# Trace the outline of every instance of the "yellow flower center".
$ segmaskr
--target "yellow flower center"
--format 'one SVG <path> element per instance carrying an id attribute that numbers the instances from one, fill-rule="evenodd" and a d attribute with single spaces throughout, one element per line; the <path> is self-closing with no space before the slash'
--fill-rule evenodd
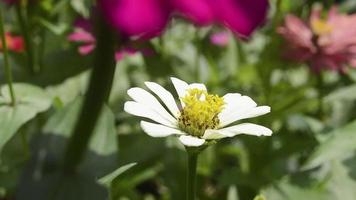
<path id="1" fill-rule="evenodd" d="M 185 97 L 182 98 L 183 103 L 184 101 L 185 106 L 182 110 L 180 115 L 178 121 L 179 128 L 191 135 L 199 137 L 203 135 L 206 129 L 216 129 L 220 122 L 218 115 L 222 110 L 225 103 L 222 97 L 215 95 L 210 94 L 203 90 L 197 89 L 190 89 Z"/>
<path id="2" fill-rule="evenodd" d="M 319 19 L 315 19 L 311 21 L 311 26 L 312 30 L 314 33 L 315 34 L 319 36 L 329 34 L 332 30 L 332 26 L 329 24 L 328 24 L 326 20 Z"/>

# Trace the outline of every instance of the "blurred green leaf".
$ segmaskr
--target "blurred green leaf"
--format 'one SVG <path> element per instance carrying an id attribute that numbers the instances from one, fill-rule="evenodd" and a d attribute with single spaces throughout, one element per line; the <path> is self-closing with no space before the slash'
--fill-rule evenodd
<path id="1" fill-rule="evenodd" d="M 91 150 L 99 155 L 110 155 L 117 152 L 117 135 L 115 125 L 115 118 L 113 114 L 110 109 L 106 106 L 104 106 L 102 113 L 94 130 L 93 138 L 92 136 L 89 147 Z M 51 117 L 48 121 L 43 130 L 46 133 L 60 136 L 69 137 L 73 128 L 78 117 L 79 113 L 82 103 L 82 98 L 78 98 L 60 110 Z"/>
<path id="2" fill-rule="evenodd" d="M 238 192 L 236 186 L 230 186 L 228 192 L 227 196 L 227 200 L 239 200 Z"/>
<path id="3" fill-rule="evenodd" d="M 353 153 L 356 149 L 356 136 L 355 132 L 356 128 L 356 121 L 353 121 L 345 126 L 334 130 L 329 133 L 330 137 L 316 148 L 307 161 L 303 168 L 308 169 L 315 167 L 335 159 L 337 160 L 345 158 Z"/>
<path id="4" fill-rule="evenodd" d="M 10 100 L 9 91 L 7 85 L 3 86 L 1 89 L 2 101 L 2 105 L 0 105 L 0 154 L 5 144 L 17 133 L 17 132 L 23 125 L 35 117 L 38 113 L 46 111 L 51 105 L 51 100 L 50 96 L 45 93 L 41 88 L 31 85 L 22 83 L 18 83 L 13 85 L 15 93 L 16 99 L 16 106 L 10 106 L 11 98 Z"/>
<path id="5" fill-rule="evenodd" d="M 70 3 L 74 10 L 80 14 L 84 17 L 89 17 L 91 8 L 91 5 L 89 5 L 93 2 L 89 0 L 71 0 Z"/>
<path id="6" fill-rule="evenodd" d="M 105 187 L 110 187 L 111 184 L 113 180 L 123 173 L 125 172 L 137 164 L 138 163 L 132 163 L 125 165 L 117 169 L 111 173 L 99 179 L 98 182 L 102 185 L 107 186 Z"/>
<path id="7" fill-rule="evenodd" d="M 332 102 L 343 100 L 347 100 L 351 101 L 356 100 L 356 84 L 354 84 L 349 86 L 343 87 L 334 91 L 327 96 L 325 97 L 325 101 L 329 103 Z"/>
<path id="8" fill-rule="evenodd" d="M 317 187 L 308 186 L 304 186 L 304 187 L 300 185 L 294 184 L 287 178 L 285 178 L 275 185 L 268 188 L 267 188 L 261 192 L 266 198 L 268 200 L 323 200 L 335 200 L 325 189 Z"/>

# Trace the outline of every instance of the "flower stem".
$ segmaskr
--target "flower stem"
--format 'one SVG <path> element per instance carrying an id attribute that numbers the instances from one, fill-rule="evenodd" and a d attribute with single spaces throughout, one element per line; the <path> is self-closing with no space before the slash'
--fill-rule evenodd
<path id="1" fill-rule="evenodd" d="M 27 159 L 30 155 L 30 149 L 27 136 L 25 132 L 26 131 L 20 130 L 21 138 L 21 143 L 22 141 L 23 149 L 26 157 Z"/>
<path id="2" fill-rule="evenodd" d="M 113 32 L 99 14 L 96 23 L 96 33 L 97 45 L 95 51 L 93 71 L 92 71 L 87 93 L 83 103 L 82 109 L 78 120 L 74 128 L 64 156 L 63 171 L 66 172 L 71 172 L 76 171 L 78 166 L 83 158 L 95 125 L 100 115 L 103 106 L 109 96 L 115 70 L 114 47 L 115 41 Z"/>
<path id="3" fill-rule="evenodd" d="M 187 180 L 187 187 L 186 200 L 195 200 L 196 190 L 196 173 L 197 167 L 198 153 L 194 152 L 191 152 L 187 151 L 188 157 L 188 161 Z"/>
<path id="4" fill-rule="evenodd" d="M 38 69 L 35 67 L 34 60 L 33 45 L 31 39 L 28 23 L 26 20 L 27 16 L 28 17 L 26 13 L 26 5 L 25 3 L 21 1 L 21 3 L 17 4 L 16 5 L 16 12 L 18 20 L 22 34 L 24 38 L 25 47 L 27 60 L 28 67 L 31 73 L 33 73 L 37 72 Z"/>
<path id="5" fill-rule="evenodd" d="M 4 27 L 4 23 L 3 19 L 2 10 L 0 10 L 0 31 L 2 48 L 4 60 L 4 63 L 5 73 L 9 89 L 11 101 L 11 106 L 15 106 L 16 100 L 13 87 L 12 84 L 12 73 L 9 62 L 8 55 L 8 50 L 5 35 Z"/>
<path id="6" fill-rule="evenodd" d="M 196 45 L 196 51 L 194 67 L 194 77 L 195 81 L 200 82 L 200 65 L 201 51 L 201 47 L 199 33 L 199 29 L 196 29 L 195 33 L 194 38 Z"/>

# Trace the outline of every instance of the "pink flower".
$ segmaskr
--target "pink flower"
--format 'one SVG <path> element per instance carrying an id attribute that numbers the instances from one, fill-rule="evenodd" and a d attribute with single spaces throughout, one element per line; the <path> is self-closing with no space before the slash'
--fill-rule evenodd
<path id="1" fill-rule="evenodd" d="M 74 32 L 69 35 L 68 38 L 69 41 L 81 43 L 81 44 L 78 49 L 79 53 L 82 55 L 86 55 L 92 52 L 95 47 L 96 43 L 96 41 L 93 35 L 89 32 L 83 29 L 79 28 L 77 28 Z"/>
<path id="2" fill-rule="evenodd" d="M 210 40 L 212 44 L 223 47 L 227 46 L 227 45 L 229 42 L 229 33 L 225 31 L 221 31 L 221 32 L 214 33 L 210 36 Z"/>
<path id="3" fill-rule="evenodd" d="M 84 19 L 80 18 L 75 21 L 75 28 L 74 32 L 70 33 L 68 36 L 68 40 L 72 42 L 76 42 L 81 44 L 78 48 L 78 52 L 82 55 L 87 55 L 89 54 L 95 49 L 96 45 L 96 40 L 92 33 L 91 32 L 91 25 L 89 21 L 89 20 Z M 128 46 L 126 46 L 121 49 L 116 51 L 115 56 L 116 61 L 120 61 L 121 60 L 127 56 L 132 56 L 139 52 L 143 53 L 143 55 L 147 56 L 151 55 L 152 51 L 152 50 L 147 49 L 143 48 L 144 49 L 138 49 Z"/>
<path id="4" fill-rule="evenodd" d="M 131 37 L 143 39 L 149 39 L 159 35 L 164 29 L 169 22 L 172 13 L 182 16 L 199 26 L 203 26 L 216 24 L 225 26 L 231 30 L 240 37 L 245 38 L 251 35 L 254 30 L 265 21 L 268 8 L 268 0 L 181 0 L 99 0 L 98 2 L 102 12 L 115 29 L 116 28 L 123 37 Z"/>
<path id="5" fill-rule="evenodd" d="M 170 6 L 167 0 L 101 0 L 97 2 L 103 13 L 107 19 L 112 25 L 120 33 L 121 37 L 133 37 L 143 39 L 149 39 L 153 37 L 158 36 L 165 28 L 169 21 L 171 11 Z"/>
<path id="6" fill-rule="evenodd" d="M 24 52 L 25 48 L 23 37 L 19 36 L 15 36 L 8 32 L 5 33 L 5 38 L 8 50 L 11 51 L 18 53 Z M 2 50 L 2 45 L 0 41 L 0 50 Z"/>
<path id="7" fill-rule="evenodd" d="M 195 24 L 203 26 L 204 25 L 210 25 L 214 23 L 222 25 L 228 28 L 240 37 L 245 38 L 250 36 L 255 29 L 265 21 L 266 16 L 268 9 L 268 0 L 197 0 L 172 0 L 173 7 L 177 13 L 194 22 Z"/>
<path id="8" fill-rule="evenodd" d="M 181 15 L 190 20 L 197 25 L 202 26 L 209 25 L 215 22 L 215 15 L 214 11 L 209 2 L 209 0 L 172 0 L 172 6 L 177 13 Z"/>
<path id="9" fill-rule="evenodd" d="M 356 28 L 354 25 L 356 22 L 356 14 L 350 15 L 341 14 L 337 12 L 337 8 L 334 7 L 328 11 L 328 15 L 324 18 L 321 17 L 320 10 L 314 9 L 311 14 L 309 20 L 305 22 L 295 16 L 291 15 L 286 16 L 284 26 L 278 28 L 278 33 L 281 34 L 286 41 L 288 43 L 286 57 L 297 62 L 307 62 L 315 72 L 319 72 L 323 69 L 333 70 L 343 72 L 345 71 L 345 66 L 349 65 L 352 67 L 356 67 Z"/>

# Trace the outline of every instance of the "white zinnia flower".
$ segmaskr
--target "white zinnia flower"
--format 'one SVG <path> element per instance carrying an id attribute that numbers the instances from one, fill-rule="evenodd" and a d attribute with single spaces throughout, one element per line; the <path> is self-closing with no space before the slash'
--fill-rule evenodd
<path id="1" fill-rule="evenodd" d="M 124 110 L 128 113 L 149 119 L 155 122 L 141 121 L 141 127 L 147 134 L 153 137 L 164 137 L 172 135 L 177 135 L 182 143 L 186 146 L 201 146 L 207 141 L 230 137 L 240 134 L 245 134 L 259 136 L 270 136 L 273 132 L 266 127 L 250 123 L 245 123 L 234 125 L 230 125 L 238 120 L 260 116 L 270 112 L 270 106 L 258 106 L 250 97 L 242 95 L 238 93 L 229 93 L 221 97 L 214 95 L 208 93 L 205 85 L 196 83 L 190 84 L 176 78 L 171 78 L 180 100 L 181 106 L 178 106 L 172 94 L 157 83 L 151 82 L 145 82 L 145 85 L 163 102 L 164 107 L 155 96 L 143 89 L 137 87 L 129 89 L 127 93 L 133 100 L 125 103 Z"/>

